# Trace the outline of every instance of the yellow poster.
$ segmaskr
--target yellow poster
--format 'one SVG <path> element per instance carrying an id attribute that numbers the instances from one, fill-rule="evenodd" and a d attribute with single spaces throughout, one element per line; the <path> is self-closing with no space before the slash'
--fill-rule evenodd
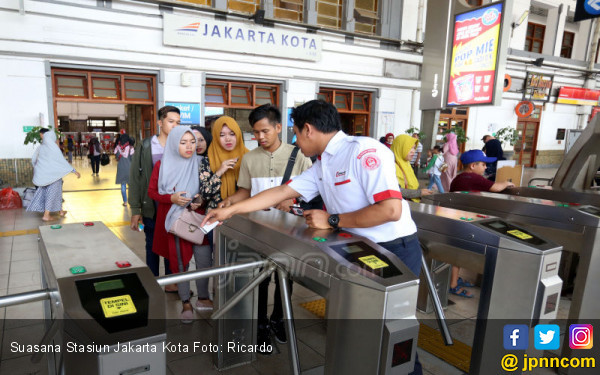
<path id="1" fill-rule="evenodd" d="M 100 303 L 105 317 L 110 318 L 125 315 L 133 314 L 137 312 L 136 308 L 130 295 L 120 295 L 122 296 L 117 296 L 100 299 Z"/>

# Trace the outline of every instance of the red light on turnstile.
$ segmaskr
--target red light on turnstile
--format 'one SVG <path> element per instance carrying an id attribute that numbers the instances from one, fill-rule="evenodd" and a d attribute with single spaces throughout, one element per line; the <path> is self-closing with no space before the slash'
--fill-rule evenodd
<path id="1" fill-rule="evenodd" d="M 95 224 L 92 222 L 86 222 L 82 224 L 85 226 L 92 226 Z"/>
<path id="2" fill-rule="evenodd" d="M 351 238 L 352 236 L 352 235 L 348 233 L 343 233 L 344 232 L 337 234 L 341 237 L 347 238 Z"/>
<path id="3" fill-rule="evenodd" d="M 480 218 L 487 218 L 490 216 L 479 214 L 475 215 Z"/>
<path id="4" fill-rule="evenodd" d="M 126 261 L 117 261 L 116 264 L 119 268 L 126 268 L 131 266 L 130 262 Z"/>
<path id="5" fill-rule="evenodd" d="M 413 338 L 409 339 L 409 340 L 397 343 L 394 345 L 392 361 L 392 368 L 397 366 L 409 362 L 411 359 L 413 342 Z"/>

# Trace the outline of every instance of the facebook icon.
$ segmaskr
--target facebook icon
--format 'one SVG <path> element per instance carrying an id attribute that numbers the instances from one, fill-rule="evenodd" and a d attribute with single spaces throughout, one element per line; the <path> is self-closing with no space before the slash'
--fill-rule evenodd
<path id="1" fill-rule="evenodd" d="M 503 340 L 504 348 L 508 350 L 524 350 L 528 348 L 528 325 L 505 325 L 503 331 Z"/>

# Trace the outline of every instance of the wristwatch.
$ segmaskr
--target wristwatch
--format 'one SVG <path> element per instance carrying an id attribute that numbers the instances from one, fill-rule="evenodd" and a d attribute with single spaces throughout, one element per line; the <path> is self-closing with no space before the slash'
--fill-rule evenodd
<path id="1" fill-rule="evenodd" d="M 338 229 L 339 221 L 340 220 L 338 215 L 336 214 L 331 214 L 328 219 L 328 224 L 334 229 Z"/>

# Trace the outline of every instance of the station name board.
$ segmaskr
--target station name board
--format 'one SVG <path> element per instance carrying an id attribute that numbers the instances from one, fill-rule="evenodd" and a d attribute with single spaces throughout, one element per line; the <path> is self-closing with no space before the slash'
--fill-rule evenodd
<path id="1" fill-rule="evenodd" d="M 503 3 L 497 3 L 492 5 L 463 13 L 455 16 L 451 64 L 448 88 L 447 106 L 487 104 L 493 103 L 496 80 L 496 73 L 503 9 Z"/>
<path id="2" fill-rule="evenodd" d="M 236 53 L 241 53 L 316 61 L 321 60 L 322 40 L 320 35 L 301 33 L 278 29 L 268 28 L 235 22 L 226 22 L 200 18 L 194 18 L 169 14 L 164 14 L 163 33 L 163 43 L 167 45 L 215 50 Z"/>

